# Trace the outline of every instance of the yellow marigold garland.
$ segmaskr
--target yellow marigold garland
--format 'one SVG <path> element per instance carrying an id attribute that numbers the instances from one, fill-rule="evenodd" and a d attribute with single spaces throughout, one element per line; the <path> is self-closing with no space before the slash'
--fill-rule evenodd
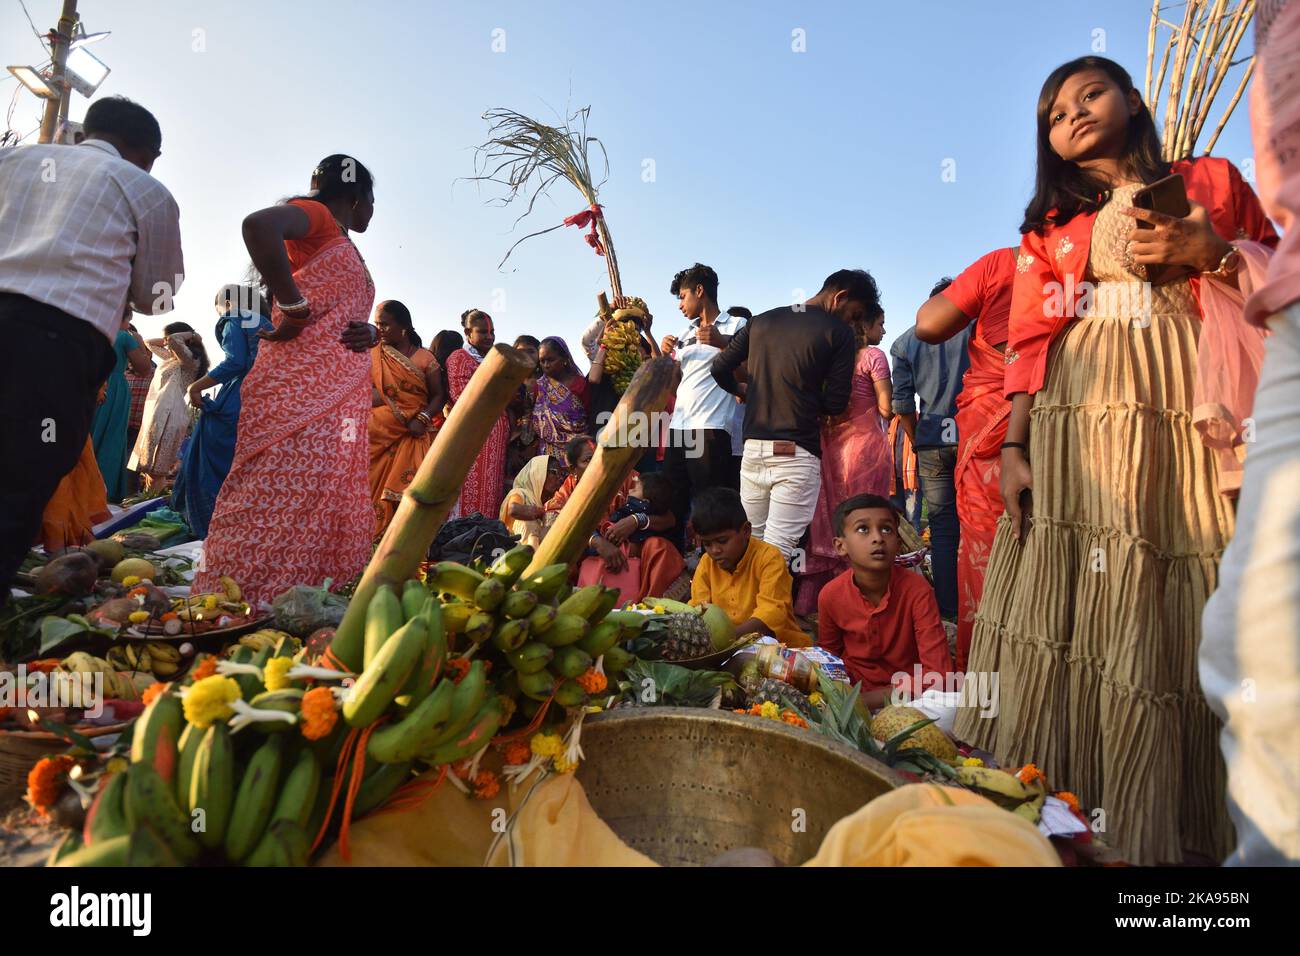
<path id="1" fill-rule="evenodd" d="M 267 691 L 275 691 L 288 688 L 291 683 L 287 675 L 289 670 L 295 665 L 291 657 L 274 657 L 267 661 L 263 667 L 264 683 Z"/>
<path id="2" fill-rule="evenodd" d="M 230 705 L 241 697 L 239 685 L 234 679 L 222 676 L 212 676 L 196 682 L 187 691 L 182 700 L 185 717 L 189 723 L 201 729 L 210 726 L 214 721 L 227 719 L 235 713 Z"/>

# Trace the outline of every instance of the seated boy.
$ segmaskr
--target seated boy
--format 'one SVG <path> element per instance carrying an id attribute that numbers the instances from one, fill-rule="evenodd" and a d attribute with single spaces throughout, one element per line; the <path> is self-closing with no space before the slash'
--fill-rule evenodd
<path id="1" fill-rule="evenodd" d="M 903 685 L 918 696 L 929 680 L 942 680 L 953 668 L 933 589 L 922 575 L 893 566 L 900 549 L 899 514 L 886 498 L 864 493 L 847 499 L 836 508 L 833 518 L 835 552 L 850 562 L 850 569 L 829 582 L 819 595 L 819 646 L 843 659 L 852 683 L 861 682 L 864 703 L 873 709 L 890 702 L 896 673 L 908 675 Z M 911 688 L 914 666 L 921 665 L 923 687 Z"/>
<path id="2" fill-rule="evenodd" d="M 777 547 L 753 537 L 738 491 L 719 487 L 704 490 L 695 496 L 691 521 L 696 538 L 704 550 L 692 582 L 691 605 L 710 603 L 720 606 L 737 627 L 737 637 L 753 633 L 772 634 L 779 642 L 796 647 L 810 646 L 811 641 L 795 622 L 792 604 L 792 580 L 784 559 Z"/>

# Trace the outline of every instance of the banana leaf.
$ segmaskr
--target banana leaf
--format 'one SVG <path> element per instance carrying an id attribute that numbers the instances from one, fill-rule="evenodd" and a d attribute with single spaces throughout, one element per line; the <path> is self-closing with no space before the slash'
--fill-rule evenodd
<path id="1" fill-rule="evenodd" d="M 666 662 L 637 660 L 628 666 L 619 684 L 624 699 L 651 706 L 709 707 L 720 691 L 735 690 L 737 686 L 729 672 L 693 670 Z M 651 699 L 646 699 L 647 691 L 651 692 Z"/>

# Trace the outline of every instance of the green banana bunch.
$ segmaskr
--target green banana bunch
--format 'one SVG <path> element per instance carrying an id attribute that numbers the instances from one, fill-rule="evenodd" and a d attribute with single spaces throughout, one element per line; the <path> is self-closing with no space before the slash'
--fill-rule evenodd
<path id="1" fill-rule="evenodd" d="M 513 586 L 531 561 L 534 553 L 532 545 L 520 545 L 503 553 L 488 569 L 488 574 L 492 577 L 502 581 L 508 588 Z"/>
<path id="2" fill-rule="evenodd" d="M 289 770 L 270 817 L 272 829 L 279 821 L 287 821 L 304 828 L 314 807 L 322 779 L 321 766 L 315 755 L 310 749 L 305 748 L 299 752 L 297 760 Z"/>
<path id="3" fill-rule="evenodd" d="M 368 669 L 381 648 L 405 622 L 402 603 L 393 589 L 385 585 L 379 585 L 367 607 L 364 637 L 364 667 Z"/>
<path id="4" fill-rule="evenodd" d="M 239 863 L 255 847 L 268 822 L 276 800 L 283 754 L 283 738 L 279 735 L 269 735 L 252 756 L 240 781 L 229 816 L 223 843 L 226 859 L 232 863 Z"/>
<path id="5" fill-rule="evenodd" d="M 959 783 L 972 789 L 1008 809 L 1013 809 L 1022 804 L 1033 801 L 1039 794 L 1041 789 L 1027 786 L 1016 775 L 997 769 L 987 767 L 959 766 L 955 768 L 955 778 Z"/>
<path id="6" fill-rule="evenodd" d="M 416 617 L 401 626 L 378 650 L 357 679 L 344 701 L 342 709 L 344 718 L 351 727 L 365 727 L 379 718 L 393 703 L 421 658 L 427 638 L 427 625 L 422 617 Z"/>
<path id="7" fill-rule="evenodd" d="M 167 785 L 174 788 L 177 762 L 177 749 L 184 722 L 183 708 L 180 699 L 168 688 L 156 698 L 138 717 L 134 726 L 130 757 L 132 764 L 146 764 L 154 768 Z"/>
<path id="8" fill-rule="evenodd" d="M 431 566 L 427 574 L 427 583 L 434 592 L 452 595 L 468 602 L 473 602 L 476 590 L 485 579 L 484 575 L 456 562 L 442 561 Z"/>
<path id="9" fill-rule="evenodd" d="M 216 849 L 223 845 L 231 815 L 234 795 L 235 762 L 234 749 L 229 730 L 224 722 L 213 722 L 205 731 L 195 759 L 188 800 L 186 806 L 193 820 L 197 811 L 202 811 L 204 826 L 198 832 L 198 840 L 206 849 Z"/>
<path id="10" fill-rule="evenodd" d="M 466 729 L 434 749 L 422 759 L 432 767 L 455 762 L 470 756 L 487 746 L 504 721 L 505 711 L 501 698 L 493 694 L 473 715 Z"/>
<path id="11" fill-rule="evenodd" d="M 96 795 L 87 812 L 82 832 L 82 843 L 86 846 L 95 845 L 111 839 L 129 834 L 130 830 L 125 811 L 125 797 L 127 774 L 121 772 L 112 774 L 102 782 Z"/>
<path id="12" fill-rule="evenodd" d="M 408 763 L 428 748 L 443 735 L 452 718 L 457 686 L 444 678 L 436 689 L 399 722 L 381 727 L 372 734 L 367 744 L 367 755 L 378 762 L 391 764 Z"/>
<path id="13" fill-rule="evenodd" d="M 175 801 L 172 788 L 150 763 L 134 763 L 124 772 L 127 776 L 124 798 L 124 812 L 128 826 L 132 832 L 147 826 L 153 827 L 168 849 L 182 863 L 193 863 L 199 853 L 199 844 L 194 838 L 189 819 Z"/>

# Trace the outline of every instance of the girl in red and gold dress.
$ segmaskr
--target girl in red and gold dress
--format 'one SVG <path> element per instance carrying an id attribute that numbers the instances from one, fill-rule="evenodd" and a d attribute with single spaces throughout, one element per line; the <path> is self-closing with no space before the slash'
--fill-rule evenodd
<path id="1" fill-rule="evenodd" d="M 1192 423 L 1205 283 L 1236 283 L 1234 238 L 1275 244 L 1277 239 L 1253 193 L 1225 159 L 1162 162 L 1154 121 L 1127 73 L 1112 60 L 1087 56 L 1059 67 L 1046 80 L 1037 105 L 1038 165 L 1036 193 L 1026 211 L 1013 288 L 1004 387 L 1012 405 L 1001 461 L 1005 514 L 998 527 L 973 635 L 970 670 L 1000 675 L 999 712 L 987 720 L 974 707 L 963 710 L 955 727 L 960 738 L 993 751 L 1004 766 L 1033 761 L 1058 785 L 1105 812 L 1105 839 L 1134 864 L 1179 863 L 1186 851 L 1218 860 L 1232 845 L 1216 719 L 1205 703 L 1196 675 L 1201 613 L 1234 522 L 1230 501 L 1221 493 L 1215 459 Z M 1192 213 L 1181 219 L 1132 208 L 1134 192 L 1174 172 L 1184 177 Z M 1158 267 L 1176 266 L 1181 277 L 1155 285 L 1145 280 Z"/>

